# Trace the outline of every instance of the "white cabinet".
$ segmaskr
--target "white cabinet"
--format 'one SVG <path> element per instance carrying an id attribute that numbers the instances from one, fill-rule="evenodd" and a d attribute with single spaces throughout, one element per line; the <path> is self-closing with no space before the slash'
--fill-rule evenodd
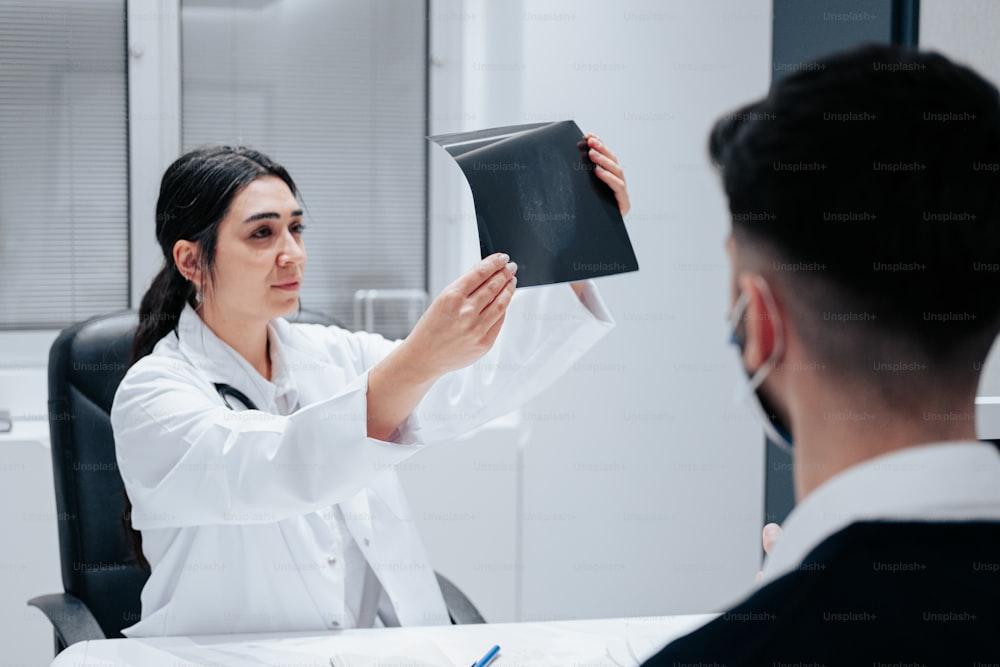
<path id="1" fill-rule="evenodd" d="M 0 370 L 0 409 L 9 410 L 14 420 L 12 431 L 0 435 L 0 529 L 3 533 L 0 550 L 0 622 L 5 634 L 5 659 L 11 665 L 48 665 L 53 656 L 52 626 L 41 612 L 26 605 L 27 600 L 38 595 L 62 592 L 54 491 L 46 406 L 46 370 L 41 367 Z"/>

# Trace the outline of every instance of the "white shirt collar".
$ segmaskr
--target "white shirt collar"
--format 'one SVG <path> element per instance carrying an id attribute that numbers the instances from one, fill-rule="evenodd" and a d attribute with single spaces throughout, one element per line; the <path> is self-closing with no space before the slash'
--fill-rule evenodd
<path id="1" fill-rule="evenodd" d="M 865 520 L 1000 520 L 1000 453 L 993 444 L 970 441 L 915 446 L 883 455 L 854 466 L 829 479 L 807 496 L 792 512 L 782 526 L 783 531 L 763 564 L 761 581 L 765 583 L 798 567 L 806 555 L 828 537 L 855 522 Z"/>
<path id="2" fill-rule="evenodd" d="M 270 382 L 265 378 L 245 359 L 230 346 L 217 337 L 190 305 L 186 305 L 180 316 L 177 329 L 180 346 L 190 361 L 214 383 L 227 384 L 247 394 L 261 410 L 283 414 L 288 414 L 295 410 L 298 403 L 297 391 L 284 348 L 284 342 L 289 324 L 279 317 L 268 324 L 272 370 Z"/>

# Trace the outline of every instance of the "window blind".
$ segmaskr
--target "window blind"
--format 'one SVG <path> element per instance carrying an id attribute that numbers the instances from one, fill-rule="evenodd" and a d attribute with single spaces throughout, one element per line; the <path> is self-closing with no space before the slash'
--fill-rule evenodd
<path id="1" fill-rule="evenodd" d="M 217 0 L 184 0 L 182 7 L 182 143 L 185 151 L 205 144 L 230 143 L 252 145 L 286 166 L 299 187 L 305 211 L 307 267 L 302 293 L 302 306 L 327 313 L 350 327 L 356 290 L 426 289 L 426 4 L 409 0 L 347 0 L 327 3 L 308 0 L 260 0 L 249 4 Z M 401 301 L 378 305 L 375 329 L 388 336 L 404 336 L 411 325 L 412 305 Z"/>
<path id="2" fill-rule="evenodd" d="M 127 307 L 129 294 L 128 221 L 127 88 L 125 52 L 125 2 L 121 0 L 5 0 L 0 3 L 0 329 L 59 328 L 94 315 Z"/>

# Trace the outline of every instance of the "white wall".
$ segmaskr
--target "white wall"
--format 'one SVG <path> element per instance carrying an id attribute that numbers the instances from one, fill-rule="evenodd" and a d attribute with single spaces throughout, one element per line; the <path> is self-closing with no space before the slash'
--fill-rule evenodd
<path id="1" fill-rule="evenodd" d="M 722 243 L 728 224 L 725 203 L 706 155 L 707 133 L 714 118 L 767 91 L 770 64 L 770 3 L 767 0 L 598 2 L 594 0 L 441 1 L 432 8 L 432 32 L 453 32 L 457 21 L 463 34 L 462 105 L 448 126 L 440 122 L 433 132 L 573 118 L 585 131 L 597 131 L 617 153 L 627 173 L 634 208 L 626 220 L 642 270 L 598 281 L 619 327 L 591 354 L 523 414 L 523 450 L 513 438 L 489 450 L 489 460 L 504 463 L 476 470 L 477 478 L 503 489 L 494 509 L 506 503 L 515 514 L 514 552 L 481 550 L 472 536 L 490 534 L 488 508 L 470 497 L 452 499 L 476 517 L 463 524 L 432 521 L 421 527 L 436 565 L 456 578 L 491 620 L 581 618 L 716 610 L 751 586 L 759 564 L 759 530 L 763 519 L 763 435 L 748 409 L 732 400 L 741 378 L 735 352 L 727 348 L 728 277 Z M 456 271 L 477 259 L 471 197 L 452 207 L 452 232 L 463 239 L 431 240 L 464 249 Z M 433 188 L 466 187 L 457 168 L 432 170 Z M 407 476 L 413 505 L 432 501 L 425 489 L 430 474 Z M 499 603 L 488 580 L 496 578 L 519 587 Z M 467 471 L 478 456 L 455 446 L 452 463 Z M 436 485 L 437 495 L 446 498 L 455 486 Z M 444 71 L 455 64 L 446 58 L 436 66 Z M 448 120 L 432 108 L 432 120 Z"/>
<path id="2" fill-rule="evenodd" d="M 997 28 L 1000 24 L 1000 5 L 992 0 L 921 0 L 920 7 L 919 42 L 921 50 L 934 50 L 974 68 L 996 85 L 1000 83 L 1000 43 L 996 39 Z"/>
<path id="3" fill-rule="evenodd" d="M 574 117 L 582 129 L 599 133 L 622 159 L 635 207 L 626 220 L 640 261 L 641 272 L 599 281 L 620 326 L 599 348 L 528 413 L 539 415 L 525 459 L 525 543 L 524 618 L 660 614 L 713 610 L 748 588 L 759 565 L 759 531 L 762 521 L 763 452 L 760 429 L 748 412 L 735 407 L 731 396 L 741 377 L 724 320 L 729 294 L 723 240 L 729 223 L 724 200 L 706 156 L 707 132 L 714 118 L 767 91 L 770 62 L 770 3 L 765 1 L 651 2 L 531 2 L 524 24 L 525 70 L 522 118 L 558 113 Z"/>

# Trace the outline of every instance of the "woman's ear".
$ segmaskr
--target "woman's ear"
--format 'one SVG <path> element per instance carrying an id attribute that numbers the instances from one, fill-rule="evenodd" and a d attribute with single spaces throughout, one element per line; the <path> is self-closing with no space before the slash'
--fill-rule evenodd
<path id="1" fill-rule="evenodd" d="M 782 334 L 776 330 L 781 326 L 780 313 L 777 312 L 777 305 L 768 285 L 760 274 L 742 273 L 737 280 L 740 291 L 747 295 L 748 302 L 744 317 L 745 342 L 743 352 L 744 365 L 751 375 L 764 365 L 774 354 L 777 337 Z"/>
<path id="2" fill-rule="evenodd" d="M 202 278 L 200 266 L 200 253 L 198 244 L 192 241 L 182 240 L 177 241 L 174 245 L 173 250 L 173 258 L 178 271 L 182 276 L 193 284 L 198 292 L 202 291 Z"/>

